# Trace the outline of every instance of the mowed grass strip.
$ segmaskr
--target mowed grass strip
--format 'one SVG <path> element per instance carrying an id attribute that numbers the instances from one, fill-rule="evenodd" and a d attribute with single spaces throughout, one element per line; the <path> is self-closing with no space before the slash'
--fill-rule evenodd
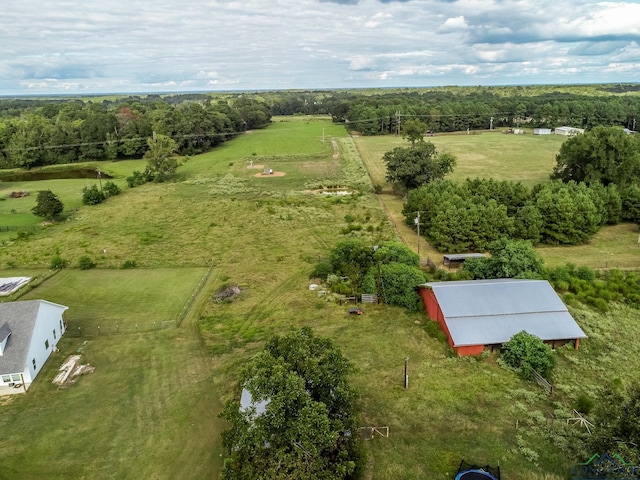
<path id="1" fill-rule="evenodd" d="M 208 359 L 200 355 L 198 340 L 191 329 L 172 329 L 141 334 L 104 336 L 87 340 L 64 337 L 59 344 L 59 351 L 51 357 L 26 395 L 14 396 L 0 410 L 0 424 L 3 433 L 1 443 L 4 466 L 0 478 L 49 479 L 90 478 L 95 479 L 186 478 L 215 478 L 221 465 L 219 437 L 222 425 L 216 415 L 220 406 Z M 82 354 L 82 362 L 95 367 L 95 371 L 79 378 L 74 386 L 61 389 L 51 383 L 64 359 L 70 354 Z"/>
<path id="2" fill-rule="evenodd" d="M 457 157 L 457 165 L 449 178 L 456 181 L 462 181 L 467 178 L 493 178 L 497 180 L 519 181 L 529 187 L 548 179 L 556 163 L 554 159 L 566 137 L 554 135 L 513 135 L 495 131 L 472 134 L 439 134 L 434 137 L 426 137 L 425 140 L 433 143 L 439 151 L 448 151 Z M 409 147 L 410 143 L 401 137 L 388 135 L 368 137 L 362 136 L 355 137 L 356 144 L 371 175 L 374 183 L 385 185 L 386 167 L 382 159 L 385 153 L 397 147 Z"/>
<path id="3" fill-rule="evenodd" d="M 207 270 L 202 268 L 142 269 L 118 270 L 97 269 L 87 270 L 63 270 L 23 296 L 20 300 L 37 299 L 44 299 L 70 307 L 65 314 L 69 330 L 75 335 L 78 328 L 86 335 L 96 335 L 100 326 L 100 333 L 134 332 L 138 328 L 142 330 L 149 330 L 165 321 L 176 321 Z"/>

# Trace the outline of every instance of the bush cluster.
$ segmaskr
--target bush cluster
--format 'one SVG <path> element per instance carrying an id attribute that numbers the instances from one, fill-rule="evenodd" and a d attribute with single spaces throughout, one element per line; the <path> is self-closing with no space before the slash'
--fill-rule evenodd
<path id="1" fill-rule="evenodd" d="M 418 310 L 420 304 L 416 287 L 425 281 L 425 275 L 419 267 L 418 256 L 407 246 L 398 242 L 385 242 L 375 248 L 360 240 L 346 240 L 337 244 L 330 253 L 329 259 L 321 260 L 311 273 L 310 278 L 320 278 L 326 281 L 332 292 L 347 295 L 353 295 L 359 292 L 370 293 L 377 293 L 384 303 L 392 305 L 402 306 L 411 310 Z"/>

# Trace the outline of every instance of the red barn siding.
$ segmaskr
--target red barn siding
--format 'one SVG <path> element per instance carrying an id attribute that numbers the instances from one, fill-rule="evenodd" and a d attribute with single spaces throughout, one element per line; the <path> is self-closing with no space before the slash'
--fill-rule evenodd
<path id="1" fill-rule="evenodd" d="M 422 298 L 429 318 L 438 322 L 441 329 L 445 332 L 449 346 L 453 348 L 456 353 L 460 356 L 469 355 L 477 355 L 482 353 L 484 349 L 484 345 L 476 345 L 455 347 L 446 323 L 441 309 L 434 294 L 433 290 L 421 287 L 419 291 Z"/>

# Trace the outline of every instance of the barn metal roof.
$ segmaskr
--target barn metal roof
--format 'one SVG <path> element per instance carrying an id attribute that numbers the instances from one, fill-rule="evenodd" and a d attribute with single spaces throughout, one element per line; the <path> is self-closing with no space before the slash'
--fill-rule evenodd
<path id="1" fill-rule="evenodd" d="M 569 313 L 563 302 L 547 281 L 519 279 L 498 279 L 490 280 L 443 282 L 427 283 L 422 286 L 432 289 L 439 304 L 455 346 L 504 343 L 510 339 L 514 334 L 524 330 L 544 340 L 556 340 L 585 338 L 586 336 Z"/>

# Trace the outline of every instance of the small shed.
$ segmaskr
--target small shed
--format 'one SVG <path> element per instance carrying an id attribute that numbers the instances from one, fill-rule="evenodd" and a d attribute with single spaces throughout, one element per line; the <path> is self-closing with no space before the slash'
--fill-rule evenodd
<path id="1" fill-rule="evenodd" d="M 533 133 L 535 135 L 550 135 L 552 132 L 553 131 L 549 128 L 534 128 Z"/>
<path id="2" fill-rule="evenodd" d="M 429 318 L 438 322 L 447 336 L 449 345 L 460 355 L 474 355 L 482 353 L 485 347 L 500 346 L 508 341 L 517 333 L 523 330 L 540 338 L 554 348 L 572 342 L 578 349 L 580 339 L 587 337 L 570 314 L 560 298 L 547 281 L 541 280 L 512 279 L 437 282 L 423 284 L 418 288 Z"/>
<path id="3" fill-rule="evenodd" d="M 464 254 L 447 254 L 443 255 L 443 265 L 447 266 L 456 265 L 462 263 L 470 258 L 486 258 L 486 255 L 482 253 L 466 253 Z"/>
<path id="4" fill-rule="evenodd" d="M 554 131 L 555 135 L 570 136 L 574 136 L 576 135 L 583 134 L 585 130 L 584 129 L 565 126 L 561 126 L 563 127 L 556 127 Z"/>

